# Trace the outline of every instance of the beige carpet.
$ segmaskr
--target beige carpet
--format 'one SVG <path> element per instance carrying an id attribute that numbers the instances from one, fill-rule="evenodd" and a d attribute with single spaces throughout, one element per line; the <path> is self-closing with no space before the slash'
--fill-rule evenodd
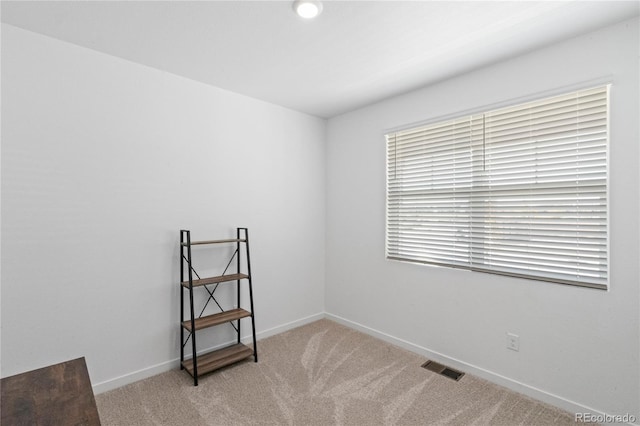
<path id="1" fill-rule="evenodd" d="M 328 320 L 321 320 L 258 342 L 259 362 L 245 361 L 201 378 L 198 387 L 194 387 L 190 376 L 185 371 L 175 370 L 96 396 L 102 425 L 383 425 L 523 425 L 574 424 L 573 415 L 467 374 L 458 382 L 421 368 L 424 358 Z"/>

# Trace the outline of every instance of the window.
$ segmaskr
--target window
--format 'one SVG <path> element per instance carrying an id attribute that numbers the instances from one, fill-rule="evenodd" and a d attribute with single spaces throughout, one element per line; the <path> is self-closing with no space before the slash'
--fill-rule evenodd
<path id="1" fill-rule="evenodd" d="M 608 140 L 608 105 L 608 85 L 387 134 L 387 197 L 386 254 L 388 259 L 411 261 L 597 288 L 607 288 L 608 276 L 607 162 Z"/>

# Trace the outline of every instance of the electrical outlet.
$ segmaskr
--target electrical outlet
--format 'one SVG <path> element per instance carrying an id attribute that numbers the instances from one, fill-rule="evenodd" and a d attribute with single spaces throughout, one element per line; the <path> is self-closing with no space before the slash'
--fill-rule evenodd
<path id="1" fill-rule="evenodd" d="M 519 336 L 512 333 L 507 333 L 507 348 L 514 351 L 519 351 Z"/>

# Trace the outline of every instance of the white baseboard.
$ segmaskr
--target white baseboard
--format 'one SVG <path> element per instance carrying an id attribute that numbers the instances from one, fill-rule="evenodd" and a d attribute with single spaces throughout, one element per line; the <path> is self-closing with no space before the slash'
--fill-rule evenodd
<path id="1" fill-rule="evenodd" d="M 588 413 L 595 416 L 607 416 L 603 412 L 537 388 L 465 362 L 398 338 L 333 314 L 325 313 L 325 318 L 329 319 L 348 327 L 359 331 L 438 362 L 443 363 L 514 391 L 565 410 L 571 413 Z M 628 423 L 636 425 L 639 423 Z"/>
<path id="2" fill-rule="evenodd" d="M 98 394 L 112 390 L 140 380 L 146 379 L 155 375 L 179 368 L 180 364 L 179 357 L 171 360 L 142 369 L 111 379 L 92 385 L 94 394 Z M 318 313 L 313 315 L 293 321 L 265 330 L 256 333 L 257 341 L 321 319 L 325 318 L 325 313 Z M 209 348 L 204 349 L 198 352 L 206 352 L 226 346 L 234 342 L 229 341 Z M 251 335 L 242 336 L 242 341 L 250 343 L 252 339 Z"/>
<path id="3" fill-rule="evenodd" d="M 158 364 L 111 379 L 92 385 L 93 391 L 95 395 L 102 393 L 118 388 L 137 381 L 145 379 L 164 372 L 169 371 L 175 368 L 179 368 L 179 358 L 175 359 Z"/>
<path id="4" fill-rule="evenodd" d="M 321 312 L 316 314 L 306 317 L 287 323 L 265 330 L 261 331 L 257 333 L 257 340 L 263 339 L 310 323 L 321 319 L 325 318 L 325 312 Z M 246 339 L 250 339 L 250 336 L 243 337 L 243 341 Z"/>

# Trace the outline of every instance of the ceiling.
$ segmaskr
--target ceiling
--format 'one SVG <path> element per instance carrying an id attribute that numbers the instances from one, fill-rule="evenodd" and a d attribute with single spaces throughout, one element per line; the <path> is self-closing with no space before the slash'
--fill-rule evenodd
<path id="1" fill-rule="evenodd" d="M 638 15 L 640 2 L 636 1 L 495 1 L 324 1 L 324 12 L 314 20 L 306 21 L 294 14 L 290 1 L 15 1 L 1 1 L 1 16 L 3 22 L 218 87 L 321 117 L 331 117 L 542 46 Z"/>

